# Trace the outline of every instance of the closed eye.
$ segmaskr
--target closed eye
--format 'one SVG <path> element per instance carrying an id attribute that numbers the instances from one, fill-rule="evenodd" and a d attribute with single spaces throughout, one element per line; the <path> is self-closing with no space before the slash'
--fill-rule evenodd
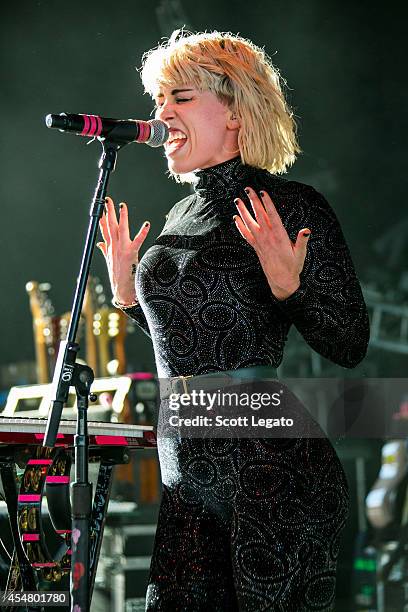
<path id="1" fill-rule="evenodd" d="M 177 98 L 174 100 L 178 103 L 181 103 L 190 101 L 193 99 L 191 98 Z M 153 109 L 153 112 L 159 108 L 163 107 L 163 103 L 156 103 Z"/>

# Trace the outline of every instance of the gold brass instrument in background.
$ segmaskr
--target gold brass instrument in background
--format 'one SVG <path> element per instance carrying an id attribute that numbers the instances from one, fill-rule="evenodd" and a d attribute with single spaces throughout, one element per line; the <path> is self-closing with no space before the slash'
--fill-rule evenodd
<path id="1" fill-rule="evenodd" d="M 78 332 L 78 344 L 85 343 L 85 361 L 93 370 L 96 377 L 101 377 L 124 374 L 126 370 L 126 359 L 125 342 L 129 321 L 122 311 L 112 308 L 107 305 L 102 285 L 96 277 L 89 277 Z M 71 313 L 67 312 L 61 315 L 56 315 L 48 293 L 51 287 L 49 283 L 40 283 L 36 281 L 31 281 L 26 284 L 26 290 L 29 296 L 32 317 L 37 371 L 37 382 L 42 385 L 51 381 L 58 352 L 59 342 L 66 339 Z"/>
<path id="2" fill-rule="evenodd" d="M 26 284 L 26 290 L 29 296 L 31 310 L 33 322 L 33 329 L 35 350 L 37 371 L 37 383 L 44 384 L 49 382 L 54 368 L 56 355 L 55 348 L 55 332 L 54 328 L 56 323 L 53 307 L 47 293 L 50 288 L 48 283 L 39 283 L 36 281 L 31 281 Z"/>

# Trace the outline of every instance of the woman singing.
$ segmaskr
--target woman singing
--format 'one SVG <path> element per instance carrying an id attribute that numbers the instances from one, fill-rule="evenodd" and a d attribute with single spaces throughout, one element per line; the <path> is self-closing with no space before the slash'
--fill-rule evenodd
<path id="1" fill-rule="evenodd" d="M 309 186 L 279 177 L 294 161 L 298 148 L 293 117 L 282 92 L 279 74 L 263 50 L 241 37 L 216 32 L 191 35 L 176 31 L 170 40 L 145 55 L 141 76 L 156 105 L 156 118 L 166 123 L 171 134 L 164 148 L 170 174 L 178 181 L 193 184 L 194 192 L 171 207 L 161 234 L 140 260 L 139 252 L 150 228 L 146 222 L 132 241 L 129 236 L 127 205 L 121 203 L 118 221 L 113 201 L 108 197 L 101 227 L 104 241 L 98 244 L 107 261 L 115 303 L 134 319 L 152 339 L 159 378 L 169 381 L 169 389 L 211 386 L 211 380 L 222 372 L 226 377 L 271 376 L 281 362 L 288 331 L 293 324 L 314 350 L 342 367 L 353 368 L 365 357 L 369 330 L 367 311 L 353 264 L 335 213 L 322 195 Z M 289 612 L 333 610 L 339 542 L 349 509 L 349 490 L 342 466 L 330 442 L 324 437 L 265 439 L 201 439 L 157 437 L 163 489 L 147 594 L 146 611 L 270 611 Z M 168 409 L 168 394 L 162 393 L 160 412 Z"/>

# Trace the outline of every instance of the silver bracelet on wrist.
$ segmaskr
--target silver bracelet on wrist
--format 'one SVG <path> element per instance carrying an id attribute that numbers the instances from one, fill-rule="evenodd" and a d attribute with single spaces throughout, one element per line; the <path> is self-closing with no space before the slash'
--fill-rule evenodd
<path id="1" fill-rule="evenodd" d="M 139 305 L 139 302 L 137 300 L 129 304 L 124 304 L 118 301 L 114 298 L 112 298 L 112 303 L 114 307 L 121 309 L 125 309 L 137 306 Z"/>

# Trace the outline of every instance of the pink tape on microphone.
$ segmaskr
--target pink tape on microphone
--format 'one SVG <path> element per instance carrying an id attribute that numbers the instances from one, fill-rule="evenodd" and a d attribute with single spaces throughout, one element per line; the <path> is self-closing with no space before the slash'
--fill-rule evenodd
<path id="1" fill-rule="evenodd" d="M 89 135 L 91 136 L 95 136 L 96 135 L 97 127 L 97 123 L 94 115 L 90 115 L 89 118 L 90 118 L 91 126 L 89 131 Z"/>
<path id="2" fill-rule="evenodd" d="M 147 122 L 143 122 L 139 121 L 138 123 L 139 127 L 139 134 L 136 140 L 139 143 L 143 143 L 147 141 L 149 139 L 151 127 Z"/>
<path id="3" fill-rule="evenodd" d="M 82 136 L 89 136 L 98 137 L 102 132 L 102 121 L 100 116 L 92 115 L 82 115 L 84 119 L 84 127 L 81 133 Z"/>
<path id="4" fill-rule="evenodd" d="M 84 127 L 82 132 L 81 133 L 82 136 L 84 136 L 88 135 L 90 126 L 90 122 L 89 117 L 88 115 L 82 115 L 82 116 L 84 119 Z"/>
<path id="5" fill-rule="evenodd" d="M 97 132 L 96 136 L 100 136 L 100 135 L 102 132 L 102 121 L 100 117 L 101 116 L 96 116 L 97 124 Z"/>
<path id="6" fill-rule="evenodd" d="M 101 120 L 99 116 L 91 115 L 91 133 L 90 135 L 97 137 L 101 134 L 102 130 L 102 124 Z"/>

